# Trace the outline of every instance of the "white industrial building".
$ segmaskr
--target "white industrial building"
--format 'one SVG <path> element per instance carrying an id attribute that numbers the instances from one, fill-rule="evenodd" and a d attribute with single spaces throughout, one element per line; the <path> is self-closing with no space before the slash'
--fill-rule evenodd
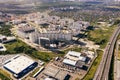
<path id="1" fill-rule="evenodd" d="M 66 55 L 65 58 L 70 59 L 74 61 L 78 61 L 79 60 L 85 62 L 86 58 L 86 57 L 81 56 L 81 53 L 73 51 L 69 51 Z"/>
<path id="2" fill-rule="evenodd" d="M 7 70 L 11 72 L 14 76 L 14 77 L 19 78 L 23 76 L 33 69 L 37 66 L 37 62 L 36 62 L 33 60 L 25 56 L 22 56 L 18 55 L 14 57 L 6 62 L 5 62 L 3 67 Z"/>
<path id="3" fill-rule="evenodd" d="M 77 62 L 77 61 L 72 60 L 68 59 L 64 59 L 63 62 L 65 64 L 72 65 L 70 66 L 75 66 Z"/>
<path id="4" fill-rule="evenodd" d="M 73 51 L 69 51 L 65 56 L 65 59 L 63 61 L 64 64 L 76 67 L 82 67 L 84 64 L 87 58 L 87 57 L 81 55 L 81 53 Z"/>
<path id="5" fill-rule="evenodd" d="M 16 37 L 12 36 L 6 37 L 8 36 L 0 35 L 0 43 L 6 43 L 11 42 L 16 40 Z"/>
<path id="6" fill-rule="evenodd" d="M 1 43 L 8 38 L 5 37 L 7 36 L 0 35 L 0 43 Z"/>

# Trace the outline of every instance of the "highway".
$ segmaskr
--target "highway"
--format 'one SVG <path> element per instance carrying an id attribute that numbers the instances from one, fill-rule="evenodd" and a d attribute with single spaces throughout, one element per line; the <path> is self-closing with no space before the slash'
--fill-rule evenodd
<path id="1" fill-rule="evenodd" d="M 103 54 L 102 60 L 101 61 L 95 74 L 93 80 L 109 80 L 109 71 L 112 57 L 114 49 L 115 44 L 118 36 L 120 32 L 120 25 L 118 25 L 117 29 L 116 29 L 110 39 L 110 40 L 107 45 Z"/>

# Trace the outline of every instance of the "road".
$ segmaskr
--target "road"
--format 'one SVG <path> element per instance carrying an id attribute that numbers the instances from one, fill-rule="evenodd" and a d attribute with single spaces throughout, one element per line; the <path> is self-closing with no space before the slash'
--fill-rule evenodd
<path id="1" fill-rule="evenodd" d="M 93 80 L 109 80 L 109 71 L 112 57 L 114 49 L 115 44 L 118 36 L 120 32 L 120 24 L 114 32 L 110 39 L 110 40 L 107 45 L 106 47 L 101 61 L 95 74 Z"/>

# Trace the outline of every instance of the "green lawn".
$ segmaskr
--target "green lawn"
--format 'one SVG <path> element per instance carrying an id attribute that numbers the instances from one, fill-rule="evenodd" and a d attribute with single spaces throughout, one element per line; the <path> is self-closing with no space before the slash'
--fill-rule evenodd
<path id="1" fill-rule="evenodd" d="M 83 79 L 84 80 L 92 80 L 97 69 L 99 65 L 102 58 L 103 51 L 99 50 L 97 50 L 98 57 L 96 58 L 91 67 L 87 74 Z"/>

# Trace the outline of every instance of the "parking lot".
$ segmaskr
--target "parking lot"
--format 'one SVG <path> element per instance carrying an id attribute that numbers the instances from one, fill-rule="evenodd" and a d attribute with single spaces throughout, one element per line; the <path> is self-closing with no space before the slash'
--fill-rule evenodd
<path id="1" fill-rule="evenodd" d="M 2 67 L 5 62 L 6 61 L 12 58 L 13 57 L 17 55 L 15 54 L 13 55 L 0 55 L 0 67 Z"/>
<path id="2" fill-rule="evenodd" d="M 38 80 L 43 80 L 48 77 L 51 76 L 58 79 L 59 80 L 64 80 L 64 78 L 66 75 L 70 75 L 70 79 L 68 80 L 74 80 L 79 77 L 80 78 L 84 77 L 83 76 L 86 72 L 86 71 L 81 69 L 80 71 L 80 69 L 76 71 L 77 70 L 70 69 L 70 68 L 68 65 L 67 67 L 65 66 L 62 67 L 54 64 L 53 62 L 50 62 L 45 68 L 36 78 Z M 58 62 L 58 64 L 59 64 L 59 63 Z M 68 69 L 68 67 L 69 67 L 69 68 Z"/>
<path id="3" fill-rule="evenodd" d="M 38 75 L 36 79 L 39 80 L 45 80 L 45 78 L 51 77 L 55 78 L 59 80 L 64 80 L 64 78 L 65 78 L 67 74 L 68 74 L 70 73 L 66 71 L 54 66 L 50 64 L 48 65 L 47 65 L 43 71 L 44 72 L 42 72 Z"/>

